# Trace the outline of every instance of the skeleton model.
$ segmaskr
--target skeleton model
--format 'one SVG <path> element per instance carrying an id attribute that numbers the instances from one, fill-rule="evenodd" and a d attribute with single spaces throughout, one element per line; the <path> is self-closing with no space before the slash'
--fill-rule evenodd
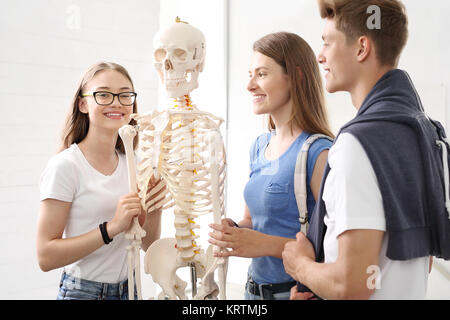
<path id="1" fill-rule="evenodd" d="M 218 294 L 221 299 L 225 299 L 225 285 L 228 259 L 216 258 L 212 254 L 220 248 L 211 245 L 205 252 L 195 241 L 198 237 L 193 230 L 201 227 L 194 221 L 198 216 L 213 213 L 214 223 L 220 223 L 224 208 L 225 150 L 219 127 L 223 120 L 207 112 L 201 111 L 191 102 L 189 93 L 198 87 L 198 75 L 203 69 L 205 53 L 205 40 L 203 34 L 197 29 L 177 18 L 176 23 L 158 33 L 154 40 L 154 65 L 169 96 L 175 104 L 162 112 L 154 111 L 144 115 L 135 114 L 131 116 L 137 121 L 137 127 L 125 126 L 119 131 L 125 145 L 130 176 L 137 177 L 137 184 L 142 204 L 148 213 L 160 208 L 165 209 L 174 206 L 176 238 L 164 238 L 154 242 L 146 252 L 144 264 L 146 273 L 151 274 L 153 281 L 159 284 L 163 291 L 159 296 L 160 299 L 186 299 L 185 290 L 187 283 L 177 276 L 176 269 L 183 267 L 190 267 L 193 299 L 217 299 Z M 138 245 L 145 234 L 135 220 L 127 236 L 132 242 L 129 248 L 129 279 L 133 279 L 133 269 L 136 275 L 138 297 L 141 298 Z M 134 171 L 134 158 L 131 141 L 138 131 L 139 135 L 137 171 Z M 162 180 L 148 193 L 148 183 L 152 176 Z M 214 281 L 214 270 L 218 270 L 219 286 Z M 201 286 L 197 289 L 197 277 L 201 278 Z M 133 297 L 131 286 L 129 297 Z"/>

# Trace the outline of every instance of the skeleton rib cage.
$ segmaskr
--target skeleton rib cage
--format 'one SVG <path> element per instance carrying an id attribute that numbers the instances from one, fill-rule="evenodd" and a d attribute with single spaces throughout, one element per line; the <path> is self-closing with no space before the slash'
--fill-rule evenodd
<path id="1" fill-rule="evenodd" d="M 146 115 L 134 115 L 137 125 L 139 136 L 138 148 L 136 152 L 139 161 L 137 165 L 137 181 L 142 204 L 148 214 L 158 208 L 166 209 L 174 206 L 177 249 L 183 261 L 190 261 L 201 251 L 195 241 L 197 237 L 193 230 L 200 227 L 193 222 L 196 217 L 210 213 L 214 213 L 214 223 L 220 223 L 220 219 L 224 214 L 224 185 L 226 173 L 225 152 L 219 129 L 219 125 L 222 120 L 206 112 L 195 110 L 190 111 L 174 110 L 169 109 L 160 113 L 156 111 Z M 152 175 L 161 176 L 162 180 L 152 191 L 147 194 L 148 183 Z M 166 185 L 166 190 L 150 201 L 151 196 L 159 192 Z M 213 202 L 213 196 L 218 200 L 215 208 Z"/>

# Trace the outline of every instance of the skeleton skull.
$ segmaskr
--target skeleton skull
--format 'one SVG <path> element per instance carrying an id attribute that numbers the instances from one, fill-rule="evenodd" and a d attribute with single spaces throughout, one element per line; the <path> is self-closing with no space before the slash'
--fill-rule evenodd
<path id="1" fill-rule="evenodd" d="M 205 38 L 201 31 L 185 22 L 180 22 L 177 18 L 177 22 L 165 29 L 158 32 L 154 39 L 154 67 L 158 72 L 162 82 L 165 86 L 167 93 L 170 98 L 178 98 L 188 94 L 193 90 L 198 87 L 198 79 L 199 73 L 203 71 L 205 52 Z"/>

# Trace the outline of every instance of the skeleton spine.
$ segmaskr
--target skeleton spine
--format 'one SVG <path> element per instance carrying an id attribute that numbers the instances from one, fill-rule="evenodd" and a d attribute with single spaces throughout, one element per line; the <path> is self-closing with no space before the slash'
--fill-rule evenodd
<path id="1" fill-rule="evenodd" d="M 175 221 L 177 248 L 183 261 L 192 261 L 200 251 L 200 249 L 194 240 L 200 237 L 192 230 L 200 227 L 194 223 L 195 216 L 191 214 L 195 209 L 196 200 L 191 198 L 192 199 L 183 201 L 183 209 L 176 203 L 176 207 L 174 211 L 175 215 Z M 191 171 L 186 169 L 180 173 L 185 177 L 184 181 L 180 181 L 180 185 L 190 191 L 192 197 L 195 193 L 195 177 L 197 173 L 195 168 Z M 183 162 L 186 166 L 190 164 L 195 167 L 196 160 L 192 147 L 185 148 L 183 155 Z M 195 130 L 191 130 L 183 139 L 190 141 L 194 141 L 195 134 Z M 191 103 L 189 96 L 185 96 L 183 103 L 182 108 L 191 108 Z M 193 120 L 189 119 L 184 119 L 180 122 L 181 127 L 188 127 L 192 124 Z M 179 102 L 183 99 L 178 99 Z"/>

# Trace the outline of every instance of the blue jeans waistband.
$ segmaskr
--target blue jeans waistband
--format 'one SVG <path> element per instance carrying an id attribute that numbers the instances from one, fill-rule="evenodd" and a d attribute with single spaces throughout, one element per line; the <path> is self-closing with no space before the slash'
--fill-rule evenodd
<path id="1" fill-rule="evenodd" d="M 109 297 L 121 297 L 128 292 L 128 278 L 118 283 L 105 283 L 88 280 L 83 279 L 72 276 L 63 271 L 60 282 L 60 288 L 64 287 L 68 291 L 81 291 L 93 295 L 98 296 L 98 298 L 102 299 Z"/>

